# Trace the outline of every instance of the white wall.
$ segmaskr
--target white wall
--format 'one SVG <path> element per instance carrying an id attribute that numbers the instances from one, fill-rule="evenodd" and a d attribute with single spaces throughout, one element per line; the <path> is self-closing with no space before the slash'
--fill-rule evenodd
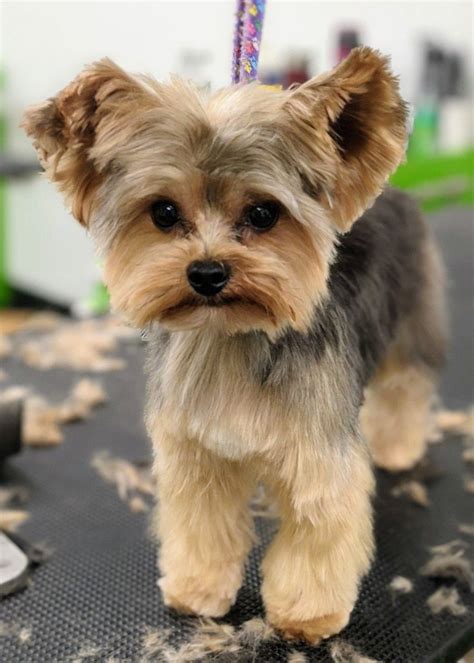
<path id="1" fill-rule="evenodd" d="M 7 76 L 7 111 L 11 130 L 10 147 L 18 153 L 31 155 L 31 147 L 17 126 L 23 108 L 53 94 L 64 85 L 89 61 L 108 55 L 127 69 L 152 73 L 158 77 L 164 77 L 179 66 L 179 53 L 184 49 L 209 50 L 213 56 L 210 72 L 214 88 L 228 84 L 231 58 L 234 0 L 192 2 L 175 0 L 158 2 L 3 2 L 3 63 Z M 419 73 L 416 63 L 421 41 L 425 36 L 468 53 L 472 47 L 472 10 L 469 2 L 359 2 L 268 0 L 263 49 L 285 52 L 296 47 L 313 54 L 320 70 L 333 65 L 335 32 L 343 26 L 358 26 L 366 43 L 392 55 L 393 67 L 400 76 L 404 95 L 413 101 Z M 28 182 L 11 185 L 8 199 L 10 220 L 8 244 L 10 277 L 19 285 L 31 287 L 41 294 L 65 301 L 84 295 L 95 277 L 94 260 L 90 246 L 82 230 L 67 218 L 57 194 L 43 182 L 35 178 Z"/>

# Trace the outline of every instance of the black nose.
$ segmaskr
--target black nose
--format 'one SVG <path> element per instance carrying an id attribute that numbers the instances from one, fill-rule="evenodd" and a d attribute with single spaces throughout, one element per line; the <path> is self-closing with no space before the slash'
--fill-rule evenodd
<path id="1" fill-rule="evenodd" d="M 187 277 L 190 284 L 197 293 L 208 297 L 215 295 L 221 291 L 229 280 L 230 270 L 228 266 L 223 263 L 215 261 L 194 261 L 188 266 L 187 273 Z"/>

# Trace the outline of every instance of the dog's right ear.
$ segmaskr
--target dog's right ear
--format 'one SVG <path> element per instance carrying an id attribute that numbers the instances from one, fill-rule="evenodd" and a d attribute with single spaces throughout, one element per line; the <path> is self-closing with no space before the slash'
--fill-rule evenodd
<path id="1" fill-rule="evenodd" d="M 72 213 L 83 225 L 87 226 L 95 192 L 103 179 L 107 161 L 99 158 L 93 151 L 99 130 L 102 140 L 106 139 L 111 145 L 114 141 L 114 134 L 120 135 L 119 129 L 127 115 L 144 106 L 144 100 L 153 96 L 149 88 L 141 81 L 129 75 L 107 58 L 89 66 L 71 83 L 56 96 L 39 105 L 30 108 L 25 112 L 21 126 L 33 140 L 34 147 L 49 179 L 56 183 L 70 205 Z"/>
<path id="2" fill-rule="evenodd" d="M 288 133 L 296 139 L 299 149 L 298 156 L 305 182 L 328 211 L 328 215 L 340 232 L 347 232 L 352 224 L 376 198 L 390 175 L 404 158 L 408 134 L 407 117 L 409 108 L 400 96 L 398 80 L 391 72 L 388 59 L 369 47 L 358 47 L 332 71 L 312 79 L 295 89 L 287 91 L 288 98 L 284 108 L 290 123 L 286 125 Z"/>

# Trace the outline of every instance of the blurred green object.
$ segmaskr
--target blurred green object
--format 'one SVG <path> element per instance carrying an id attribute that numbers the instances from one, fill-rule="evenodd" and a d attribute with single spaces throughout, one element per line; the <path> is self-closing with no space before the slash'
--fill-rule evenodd
<path id="1" fill-rule="evenodd" d="M 108 291 L 106 287 L 102 282 L 98 282 L 94 287 L 92 293 L 86 301 L 85 304 L 91 315 L 101 315 L 107 313 L 109 310 L 110 304 Z"/>
<path id="2" fill-rule="evenodd" d="M 418 109 L 415 117 L 412 134 L 411 133 L 408 150 L 408 159 L 427 158 L 433 156 L 436 152 L 436 141 L 438 129 L 438 108 L 434 105 L 427 104 Z"/>
<path id="3" fill-rule="evenodd" d="M 407 190 L 418 200 L 425 211 L 432 211 L 449 204 L 455 204 L 474 205 L 474 149 L 471 148 L 460 154 L 442 154 L 425 157 L 409 156 L 407 162 L 401 165 L 391 178 L 390 183 L 399 188 Z"/>
<path id="4" fill-rule="evenodd" d="M 73 303 L 71 307 L 71 311 L 73 315 L 79 318 L 89 318 L 103 315 L 109 312 L 110 308 L 110 300 L 108 291 L 103 282 L 99 280 L 94 285 L 91 290 L 89 295 Z"/>
<path id="5" fill-rule="evenodd" d="M 6 216 L 5 203 L 6 199 L 5 192 L 5 179 L 0 177 L 0 307 L 7 305 L 10 299 L 10 289 L 6 277 L 6 221 L 5 214 Z M 6 145 L 6 119 L 4 114 L 3 95 L 4 79 L 3 72 L 0 68 L 0 150 L 4 150 Z"/>

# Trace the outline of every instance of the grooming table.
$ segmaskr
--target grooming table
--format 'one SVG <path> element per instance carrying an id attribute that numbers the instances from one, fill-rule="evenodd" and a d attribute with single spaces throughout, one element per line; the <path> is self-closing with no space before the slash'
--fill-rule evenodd
<path id="1" fill-rule="evenodd" d="M 143 661 L 142 640 L 147 627 L 171 630 L 171 641 L 177 643 L 191 639 L 197 621 L 164 609 L 156 583 L 155 549 L 147 532 L 148 514 L 134 513 L 119 499 L 115 487 L 105 482 L 90 465 L 92 456 L 101 449 L 133 461 L 151 457 L 142 422 L 142 406 L 144 401 L 143 348 L 140 343 L 124 341 L 120 351 L 129 366 L 124 370 L 98 376 L 108 392 L 109 402 L 86 421 L 64 426 L 64 444 L 43 450 L 27 449 L 4 466 L 0 480 L 26 486 L 30 496 L 26 507 L 31 517 L 18 532 L 30 542 L 45 542 L 54 549 L 50 559 L 33 572 L 31 586 L 0 601 L 0 662 L 5 663 L 51 663 L 67 661 Z M 364 584 L 349 626 L 340 637 L 366 656 L 379 661 L 407 663 L 455 661 L 474 645 L 474 596 L 456 582 L 462 602 L 469 608 L 467 613 L 456 617 L 446 612 L 433 616 L 425 603 L 441 582 L 420 576 L 418 571 L 430 558 L 428 547 L 462 537 L 474 547 L 474 539 L 458 532 L 458 523 L 472 523 L 474 497 L 464 491 L 462 479 L 467 469 L 461 458 L 461 441 L 446 438 L 442 443 L 429 447 L 429 509 L 391 495 L 391 489 L 401 480 L 378 471 L 375 507 L 377 558 Z M 472 210 L 459 208 L 432 215 L 431 220 L 441 241 L 451 279 L 453 343 L 441 390 L 445 407 L 468 407 L 473 397 L 472 355 Z M 259 590 L 259 562 L 276 526 L 273 520 L 257 517 L 258 540 L 247 566 L 245 582 L 231 611 L 222 621 L 238 626 L 244 621 L 263 614 Z M 9 357 L 1 363 L 10 378 L 6 383 L 32 385 L 53 401 L 63 398 L 80 375 L 65 370 L 36 371 Z M 229 655 L 199 660 L 283 662 L 293 650 L 304 653 L 309 661 L 332 661 L 327 644 L 314 648 L 276 640 L 263 643 L 255 654 Z M 414 580 L 414 592 L 395 596 L 387 588 L 397 574 Z M 31 638 L 22 644 L 16 635 L 2 635 L 2 623 L 31 629 Z"/>

